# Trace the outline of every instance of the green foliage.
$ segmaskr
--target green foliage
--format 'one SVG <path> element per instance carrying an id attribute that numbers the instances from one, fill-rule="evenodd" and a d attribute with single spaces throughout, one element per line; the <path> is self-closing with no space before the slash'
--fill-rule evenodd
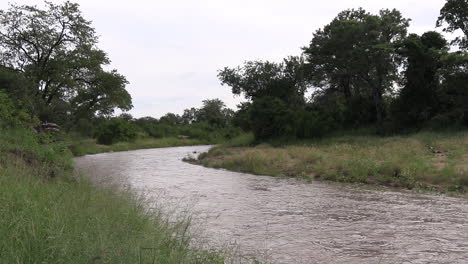
<path id="1" fill-rule="evenodd" d="M 385 103 L 382 96 L 393 88 L 393 83 L 398 77 L 397 73 L 400 61 L 394 52 L 394 44 L 405 37 L 409 23 L 408 19 L 403 18 L 399 11 L 384 9 L 380 11 L 378 15 L 373 15 L 362 9 L 352 9 L 341 12 L 332 22 L 316 32 L 309 46 L 303 49 L 307 63 L 306 67 L 307 77 L 316 87 L 322 88 L 322 96 L 337 94 L 342 97 L 347 111 L 354 111 L 359 112 L 368 111 L 367 104 L 360 105 L 353 102 L 366 101 L 372 102 L 375 121 L 381 124 L 385 115 Z M 345 116 L 352 116 L 352 114 L 345 113 Z M 347 120 L 348 124 L 352 120 Z"/>
<path id="2" fill-rule="evenodd" d="M 163 214 L 160 208 L 147 209 L 145 200 L 128 191 L 107 186 L 98 186 L 77 175 L 72 176 L 72 162 L 70 153 L 62 142 L 39 143 L 38 135 L 27 129 L 2 130 L 0 132 L 0 199 L 1 203 L 0 232 L 0 263 L 69 263 L 73 264 L 90 263 L 137 263 L 141 260 L 152 259 L 154 254 L 156 263 L 191 263 L 195 264 L 214 263 L 224 263 L 221 251 L 203 250 L 201 245 L 192 242 L 192 236 L 189 231 L 190 215 L 182 214 L 176 219 Z M 150 248 L 154 251 L 143 251 L 142 248 Z"/>
<path id="3" fill-rule="evenodd" d="M 302 107 L 304 104 L 304 95 L 306 88 L 303 71 L 304 65 L 302 58 L 294 57 L 288 57 L 281 63 L 277 63 L 266 61 L 248 61 L 242 67 L 232 68 L 226 67 L 218 72 L 218 77 L 223 85 L 225 84 L 231 87 L 233 94 L 239 95 L 244 93 L 245 99 L 254 100 L 265 97 L 272 97 L 279 98 L 285 102 L 289 107 Z"/>
<path id="4" fill-rule="evenodd" d="M 297 120 L 296 127 L 296 134 L 297 138 L 303 139 L 308 138 L 316 138 L 324 136 L 328 129 L 326 122 L 322 121 L 320 116 L 317 112 L 301 111 L 296 113 L 295 120 Z"/>
<path id="5" fill-rule="evenodd" d="M 240 129 L 232 125 L 232 117 L 235 112 L 226 107 L 224 103 L 219 99 L 209 99 L 203 101 L 203 106 L 199 108 L 195 108 L 185 109 L 182 116 L 172 113 L 167 113 L 158 120 L 151 117 L 145 117 L 133 120 L 126 120 L 136 126 L 138 130 L 147 135 L 154 138 L 177 137 L 196 139 L 211 143 L 217 143 L 234 137 L 240 134 Z"/>
<path id="6" fill-rule="evenodd" d="M 468 28 L 467 24 L 468 18 L 468 2 L 465 0 L 447 0 L 446 4 L 443 7 L 440 12 L 440 15 L 437 21 L 437 26 L 442 26 L 445 22 L 447 25 L 444 29 L 445 32 L 453 32 L 457 30 L 461 30 L 465 36 L 461 37 L 458 37 L 451 43 L 460 45 L 460 47 L 464 49 L 468 49 Z"/>
<path id="7" fill-rule="evenodd" d="M 13 129 L 12 128 L 0 129 L 0 162 L 12 162 L 4 160 L 9 156 L 24 161 L 28 164 L 35 165 L 41 170 L 41 174 L 48 177 L 54 177 L 59 174 L 63 175 L 72 168 L 71 155 L 63 141 L 56 141 L 46 134 L 41 135 L 34 132 L 30 129 L 18 127 Z M 45 144 L 40 144 L 42 140 Z"/>
<path id="8" fill-rule="evenodd" d="M 265 140 L 280 137 L 295 136 L 295 131 L 293 113 L 282 100 L 274 97 L 263 97 L 253 101 L 251 112 L 251 118 L 250 118 L 252 130 L 256 140 Z"/>
<path id="9" fill-rule="evenodd" d="M 167 125 L 172 126 L 178 125 L 183 123 L 182 117 L 179 116 L 179 115 L 172 113 L 167 113 L 159 119 L 159 123 Z"/>
<path id="10" fill-rule="evenodd" d="M 24 74 L 15 71 L 4 67 L 0 64 L 0 90 L 7 94 L 14 101 L 16 105 L 25 109 L 30 112 L 32 110 L 34 89 L 33 89 L 31 81 L 26 78 Z"/>
<path id="11" fill-rule="evenodd" d="M 232 118 L 232 123 L 233 125 L 242 129 L 245 131 L 249 131 L 251 130 L 250 121 L 250 113 L 251 105 L 253 105 L 249 102 L 244 102 L 237 105 L 238 109 L 234 114 Z"/>
<path id="12" fill-rule="evenodd" d="M 400 44 L 399 53 L 406 58 L 406 68 L 402 82 L 404 85 L 394 103 L 392 111 L 392 118 L 394 123 L 397 123 L 400 129 L 419 127 L 434 117 L 439 110 L 439 103 L 437 91 L 439 87 L 439 69 L 442 65 L 441 58 L 448 52 L 447 42 L 442 35 L 436 32 L 427 32 L 420 36 L 412 34 Z"/>
<path id="13" fill-rule="evenodd" d="M 70 127 L 81 118 L 91 118 L 96 115 L 107 116 L 113 113 L 115 108 L 126 110 L 132 109 L 131 98 L 125 88 L 127 80 L 115 70 L 108 72 L 103 69 L 103 65 L 108 65 L 110 61 L 105 52 L 97 48 L 97 37 L 90 21 L 84 19 L 79 9 L 79 5 L 68 1 L 58 5 L 45 1 L 44 9 L 34 6 L 11 4 L 8 10 L 0 10 L 0 45 L 2 66 L 0 72 L 0 84 L 7 82 L 6 88 L 13 99 L 20 101 L 28 112 L 38 117 L 43 121 L 51 121 Z"/>
<path id="14" fill-rule="evenodd" d="M 438 116 L 445 116 L 445 120 L 446 119 L 451 122 L 452 127 L 454 125 L 468 126 L 468 72 L 456 72 L 444 76 L 445 78 L 439 91 L 439 95 L 441 107 L 440 111 Z"/>
<path id="15" fill-rule="evenodd" d="M 13 122 L 13 116 L 14 110 L 15 110 L 12 102 L 8 97 L 7 95 L 0 91 L 0 126 L 3 125 Z"/>
<path id="16" fill-rule="evenodd" d="M 31 126 L 37 125 L 38 120 L 25 112 L 21 109 L 17 108 L 11 99 L 5 93 L 0 90 L 0 127 Z"/>
<path id="17" fill-rule="evenodd" d="M 128 82 L 124 76 L 120 74 L 114 69 L 110 72 L 99 71 L 88 77 L 90 79 L 78 89 L 77 94 L 71 101 L 70 103 L 74 112 L 75 119 L 82 117 L 89 117 L 95 114 L 103 116 L 110 116 L 116 107 L 124 111 L 128 111 L 133 107 L 132 103 L 132 99 L 130 95 L 126 90 L 126 86 Z"/>
<path id="18" fill-rule="evenodd" d="M 121 119 L 114 118 L 106 122 L 98 129 L 97 134 L 97 142 L 100 144 L 111 145 L 117 142 L 133 141 L 136 137 L 136 131 L 134 127 L 130 124 Z"/>
<path id="19" fill-rule="evenodd" d="M 226 108 L 226 105 L 219 99 L 212 99 L 210 100 L 203 100 L 203 106 L 197 110 L 195 120 L 198 122 L 208 122 L 211 126 L 220 127 L 225 127 L 229 125 L 231 121 L 233 113 L 231 109 Z"/>

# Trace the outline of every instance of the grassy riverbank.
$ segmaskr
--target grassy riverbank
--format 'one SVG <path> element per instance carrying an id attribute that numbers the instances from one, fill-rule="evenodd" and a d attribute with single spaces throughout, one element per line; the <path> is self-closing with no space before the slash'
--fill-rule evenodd
<path id="1" fill-rule="evenodd" d="M 94 154 L 108 152 L 124 151 L 142 149 L 183 146 L 200 145 L 205 144 L 209 144 L 209 142 L 202 140 L 198 139 L 180 138 L 175 137 L 155 138 L 139 138 L 132 142 L 120 142 L 110 145 L 103 145 L 96 143 L 95 139 L 88 138 L 80 139 L 73 139 L 69 146 L 74 156 L 82 156 L 88 154 Z"/>
<path id="2" fill-rule="evenodd" d="M 38 135 L 26 130 L 0 130 L 0 263 L 159 263 L 224 263 L 220 255 L 203 250 L 195 250 L 188 229 L 190 222 L 189 216 L 175 223 L 170 221 L 157 210 L 149 211 L 143 206 L 144 202 L 130 192 L 122 191 L 118 192 L 109 187 L 92 185 L 87 179 L 73 175 L 71 159 L 72 155 L 64 143 L 50 141 L 46 138 L 38 139 Z"/>
<path id="3" fill-rule="evenodd" d="M 274 142 L 252 146 L 253 137 L 245 135 L 228 144 L 221 145 L 200 156 L 196 162 L 208 167 L 219 168 L 242 172 L 283 177 L 296 177 L 308 180 L 321 180 L 391 186 L 410 189 L 417 188 L 428 189 L 438 191 L 445 191 L 468 192 L 468 131 L 448 133 L 424 132 L 406 136 L 381 137 L 368 135 L 364 136 L 356 135 L 331 137 L 318 140 L 300 141 L 284 143 Z"/>

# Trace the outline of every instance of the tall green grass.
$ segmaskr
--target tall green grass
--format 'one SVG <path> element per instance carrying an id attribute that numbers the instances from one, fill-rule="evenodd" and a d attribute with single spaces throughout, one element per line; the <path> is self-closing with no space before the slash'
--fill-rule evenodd
<path id="1" fill-rule="evenodd" d="M 190 216 L 175 221 L 162 214 L 159 209 L 148 210 L 144 201 L 128 191 L 117 191 L 110 187 L 94 185 L 84 178 L 72 175 L 71 155 L 63 143 L 40 139 L 28 130 L 1 130 L 0 137 L 0 263 L 167 263 L 225 263 L 218 253 L 201 249 L 202 245 L 194 244 L 189 230 Z"/>

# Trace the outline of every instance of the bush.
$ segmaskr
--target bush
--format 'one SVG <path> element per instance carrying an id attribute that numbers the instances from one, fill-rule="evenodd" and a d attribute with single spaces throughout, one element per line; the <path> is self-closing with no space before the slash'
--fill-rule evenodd
<path id="1" fill-rule="evenodd" d="M 34 126 L 39 124 L 39 120 L 37 118 L 30 115 L 21 109 L 15 107 L 15 104 L 4 92 L 0 91 L 0 127 L 30 126 Z"/>
<path id="2" fill-rule="evenodd" d="M 0 126 L 8 125 L 14 121 L 13 115 L 15 108 L 14 110 L 13 104 L 9 97 L 4 93 L 0 91 Z"/>
<path id="3" fill-rule="evenodd" d="M 124 141 L 133 141 L 136 137 L 136 129 L 132 125 L 125 121 L 120 119 L 113 119 L 106 122 L 101 126 L 97 132 L 97 142 L 100 144 L 111 145 L 117 142 Z"/>
<path id="4" fill-rule="evenodd" d="M 253 132 L 256 140 L 262 140 L 295 135 L 294 120 L 294 115 L 283 101 L 277 98 L 271 97 L 264 97 L 254 101 L 252 105 L 250 118 L 251 126 Z"/>
<path id="5" fill-rule="evenodd" d="M 78 120 L 74 128 L 74 130 L 80 134 L 81 136 L 92 137 L 95 133 L 95 126 L 92 122 L 87 119 L 82 118 Z"/>
<path id="6" fill-rule="evenodd" d="M 317 112 L 300 111 L 296 113 L 297 126 L 296 136 L 303 139 L 307 138 L 311 138 L 322 137 L 325 133 L 327 129 L 325 122 L 323 122 Z"/>

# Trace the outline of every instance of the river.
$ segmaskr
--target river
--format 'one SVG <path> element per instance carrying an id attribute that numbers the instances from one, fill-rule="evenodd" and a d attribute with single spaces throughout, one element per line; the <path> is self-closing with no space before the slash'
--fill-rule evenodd
<path id="1" fill-rule="evenodd" d="M 207 151 L 210 146 L 195 146 L 141 150 L 91 155 L 75 159 L 76 167 L 86 175 L 97 181 L 117 181 L 147 196 L 189 205 L 196 217 L 194 221 L 205 227 L 207 240 L 216 245 L 234 242 L 242 253 L 275 263 L 415 263 L 468 263 L 468 199 L 408 192 L 384 191 L 338 184 L 316 183 L 306 183 L 295 180 L 245 174 L 207 168 L 186 163 L 180 160 L 187 155 Z"/>

